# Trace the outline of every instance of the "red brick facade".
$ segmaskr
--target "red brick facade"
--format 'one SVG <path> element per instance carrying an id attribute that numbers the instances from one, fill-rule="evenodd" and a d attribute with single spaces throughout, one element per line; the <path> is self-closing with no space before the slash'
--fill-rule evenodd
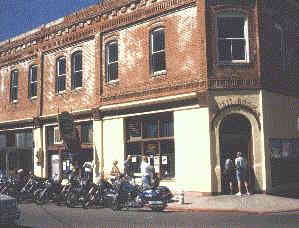
<path id="1" fill-rule="evenodd" d="M 0 122 L 29 119 L 30 122 L 36 117 L 54 115 L 62 111 L 78 111 L 87 110 L 91 113 L 92 109 L 107 104 L 113 104 L 136 100 L 141 100 L 191 92 L 205 93 L 206 89 L 241 88 L 263 88 L 288 94 L 298 95 L 298 57 L 299 53 L 298 22 L 298 4 L 293 1 L 285 1 L 279 11 L 274 9 L 266 0 L 246 1 L 241 1 L 237 4 L 229 4 L 224 1 L 178 0 L 125 0 L 123 1 L 105 1 L 70 15 L 40 28 L 35 32 L 1 43 L 0 48 L 0 91 L 1 103 Z M 232 66 L 225 66 L 217 64 L 216 57 L 216 14 L 222 10 L 231 11 L 241 11 L 248 16 L 249 50 L 249 63 Z M 270 28 L 273 23 L 273 17 L 282 18 L 287 14 L 282 26 L 287 28 L 286 38 L 288 45 L 288 52 L 286 64 L 286 71 L 282 72 L 271 64 L 270 52 L 271 48 L 271 33 Z M 165 30 L 166 73 L 153 77 L 150 72 L 149 64 L 150 30 L 162 26 Z M 119 41 L 119 68 L 118 81 L 112 84 L 105 83 L 105 44 L 112 39 Z M 80 49 L 83 55 L 83 88 L 72 90 L 70 85 L 71 63 L 71 54 Z M 55 93 L 56 59 L 61 56 L 66 56 L 66 90 L 61 94 Z M 37 98 L 28 100 L 28 72 L 31 64 L 36 64 L 38 68 L 38 87 Z M 13 103 L 9 100 L 10 94 L 10 74 L 13 69 L 19 69 L 19 85 L 18 103 Z"/>

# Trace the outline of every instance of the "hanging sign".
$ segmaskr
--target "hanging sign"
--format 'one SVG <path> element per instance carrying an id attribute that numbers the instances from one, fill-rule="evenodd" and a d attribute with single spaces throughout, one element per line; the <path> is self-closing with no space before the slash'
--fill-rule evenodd
<path id="1" fill-rule="evenodd" d="M 67 148 L 72 154 L 77 153 L 80 151 L 80 141 L 75 125 L 73 118 L 71 114 L 67 112 L 63 112 L 59 114 L 58 113 L 57 120 L 58 122 L 61 139 L 62 139 Z"/>

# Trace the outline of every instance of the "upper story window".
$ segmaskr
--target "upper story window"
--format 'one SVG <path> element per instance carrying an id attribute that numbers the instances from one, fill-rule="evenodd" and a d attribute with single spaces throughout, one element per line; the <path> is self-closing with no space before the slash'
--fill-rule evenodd
<path id="1" fill-rule="evenodd" d="M 62 144 L 63 142 L 60 135 L 59 127 L 57 126 L 48 126 L 47 129 L 47 144 L 50 145 L 58 144 Z"/>
<path id="2" fill-rule="evenodd" d="M 166 70 L 165 50 L 165 33 L 164 28 L 160 28 L 153 30 L 150 35 L 151 44 L 150 61 L 151 71 L 153 75 L 158 74 Z"/>
<path id="3" fill-rule="evenodd" d="M 57 59 L 56 64 L 56 93 L 58 93 L 64 91 L 66 87 L 66 59 L 65 57 L 61 57 Z"/>
<path id="4" fill-rule="evenodd" d="M 93 127 L 92 123 L 83 123 L 85 124 L 81 124 L 81 142 L 86 144 L 90 144 L 93 143 Z"/>
<path id="5" fill-rule="evenodd" d="M 248 34 L 248 22 L 247 17 L 240 13 L 226 12 L 221 14 L 217 16 L 217 61 L 220 63 L 245 63 L 249 62 Z"/>
<path id="6" fill-rule="evenodd" d="M 29 70 L 28 87 L 28 97 L 31 98 L 36 97 L 37 95 L 37 66 L 35 65 L 33 66 L 31 66 Z"/>
<path id="7" fill-rule="evenodd" d="M 10 98 L 11 102 L 16 102 L 18 99 L 18 72 L 19 71 L 15 70 L 11 72 L 11 76 L 10 89 Z"/>
<path id="8" fill-rule="evenodd" d="M 272 55 L 273 64 L 280 67 L 281 70 L 283 70 L 285 66 L 286 52 L 286 50 L 285 45 L 286 45 L 284 36 L 284 32 L 281 26 L 277 24 L 276 23 L 273 27 L 273 32 L 272 39 L 273 47 L 272 45 L 273 50 Z"/>
<path id="9" fill-rule="evenodd" d="M 118 78 L 118 45 L 117 41 L 111 41 L 113 42 L 109 42 L 106 46 L 106 81 L 108 82 L 119 79 Z"/>
<path id="10" fill-rule="evenodd" d="M 83 74 L 82 67 L 82 52 L 80 51 L 78 51 L 73 54 L 71 59 L 72 73 L 72 89 L 73 89 L 77 88 L 82 87 L 82 72 Z"/>

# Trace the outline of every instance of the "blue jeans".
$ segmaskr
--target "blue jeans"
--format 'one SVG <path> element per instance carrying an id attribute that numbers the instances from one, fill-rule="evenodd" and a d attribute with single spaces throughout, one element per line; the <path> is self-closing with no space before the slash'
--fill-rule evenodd
<path id="1" fill-rule="evenodd" d="M 146 175 L 148 176 L 143 176 L 142 178 L 142 182 L 143 188 L 150 188 L 151 187 L 151 183 L 150 178 L 151 180 L 150 176 Z"/>

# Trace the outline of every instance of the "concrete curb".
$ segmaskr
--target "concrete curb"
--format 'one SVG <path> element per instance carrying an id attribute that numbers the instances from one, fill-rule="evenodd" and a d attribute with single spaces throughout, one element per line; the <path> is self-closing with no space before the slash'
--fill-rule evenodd
<path id="1" fill-rule="evenodd" d="M 286 210 L 276 210 L 266 211 L 268 210 L 261 211 L 245 209 L 235 209 L 229 208 L 225 209 L 215 208 L 185 208 L 178 206 L 168 205 L 165 211 L 172 212 L 234 212 L 250 214 L 255 214 L 262 215 L 276 213 L 284 213 L 299 212 L 299 208 L 292 209 Z"/>

